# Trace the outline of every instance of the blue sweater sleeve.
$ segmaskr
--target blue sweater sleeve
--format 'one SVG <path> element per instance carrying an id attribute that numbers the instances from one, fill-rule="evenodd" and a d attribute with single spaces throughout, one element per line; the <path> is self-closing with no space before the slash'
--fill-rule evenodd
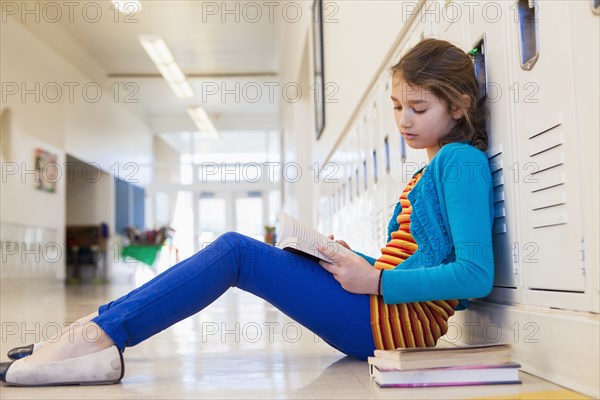
<path id="1" fill-rule="evenodd" d="M 468 150 L 458 149 L 448 154 L 446 165 L 452 164 L 452 168 L 445 168 L 441 175 L 441 186 L 456 257 L 454 262 L 444 264 L 403 269 L 399 266 L 392 270 L 384 270 L 382 277 L 382 293 L 386 304 L 440 300 L 477 298 L 486 296 L 492 290 L 494 269 L 492 246 L 493 192 L 492 177 L 486 157 L 475 157 Z"/>
<path id="2" fill-rule="evenodd" d="M 352 250 L 352 251 L 366 260 L 372 265 L 374 265 L 376 261 L 376 259 L 372 257 L 366 255 L 355 250 Z"/>

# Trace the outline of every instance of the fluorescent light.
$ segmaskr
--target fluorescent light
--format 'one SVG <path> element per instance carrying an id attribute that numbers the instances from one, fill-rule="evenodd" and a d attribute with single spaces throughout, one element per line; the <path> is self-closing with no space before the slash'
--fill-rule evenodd
<path id="1" fill-rule="evenodd" d="M 112 2 L 115 7 L 119 12 L 127 14 L 134 13 L 138 12 L 142 10 L 142 6 L 138 0 L 112 0 Z"/>
<path id="2" fill-rule="evenodd" d="M 180 82 L 179 85 L 180 90 L 182 99 L 183 98 L 190 98 L 194 96 L 194 93 L 192 88 L 188 81 L 186 80 L 187 81 Z"/>
<path id="3" fill-rule="evenodd" d="M 159 36 L 155 35 L 143 35 L 139 37 L 140 42 L 151 58 L 155 63 L 169 64 L 174 62 L 173 56 L 163 39 Z"/>
<path id="4" fill-rule="evenodd" d="M 183 98 L 189 98 L 194 96 L 193 90 L 180 68 L 176 63 L 173 56 L 165 42 L 160 36 L 154 35 L 144 35 L 139 37 L 141 44 L 164 78 L 178 97 Z"/>
<path id="5" fill-rule="evenodd" d="M 205 110 L 201 107 L 194 107 L 186 109 L 189 115 L 194 122 L 199 131 L 203 133 L 209 134 L 211 138 L 218 139 L 219 135 L 217 131 L 212 122 L 208 116 Z"/>
<path id="6" fill-rule="evenodd" d="M 165 64 L 155 64 L 159 70 L 161 74 L 167 82 L 181 82 L 186 80 L 185 75 L 181 71 L 177 65 L 173 63 L 167 65 Z"/>
<path id="7" fill-rule="evenodd" d="M 187 81 L 182 81 L 184 82 L 168 82 L 168 83 L 171 88 L 179 98 L 190 98 L 194 96 L 194 93 L 190 85 Z"/>
<path id="8" fill-rule="evenodd" d="M 158 40 L 155 40 L 154 43 L 155 48 L 158 53 L 163 61 L 163 63 L 167 64 L 175 62 L 172 54 L 166 44 L 162 38 L 158 38 Z"/>
<path id="9" fill-rule="evenodd" d="M 161 56 L 158 52 L 154 44 L 154 39 L 149 39 L 145 37 L 140 37 L 139 39 L 142 45 L 147 53 L 151 59 L 155 64 L 162 64 L 163 60 Z"/>
<path id="10" fill-rule="evenodd" d="M 185 75 L 183 73 L 179 67 L 176 63 L 172 62 L 172 63 L 166 65 L 168 72 L 169 76 L 171 76 L 173 81 L 178 82 L 185 81 L 186 79 Z"/>

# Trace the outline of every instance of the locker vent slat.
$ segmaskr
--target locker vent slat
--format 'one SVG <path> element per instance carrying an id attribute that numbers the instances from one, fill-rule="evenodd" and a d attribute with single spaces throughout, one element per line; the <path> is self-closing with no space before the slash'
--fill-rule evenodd
<path id="1" fill-rule="evenodd" d="M 561 123 L 534 135 L 529 138 L 527 152 L 529 156 L 529 162 L 523 169 L 525 173 L 522 181 L 529 189 L 531 220 L 533 229 L 546 229 L 568 223 L 566 204 L 567 187 L 565 167 L 564 138 Z"/>

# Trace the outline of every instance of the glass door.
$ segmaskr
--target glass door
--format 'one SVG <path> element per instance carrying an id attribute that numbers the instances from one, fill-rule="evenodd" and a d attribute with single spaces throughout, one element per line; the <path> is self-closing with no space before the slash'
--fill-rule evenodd
<path id="1" fill-rule="evenodd" d="M 217 191 L 185 190 L 171 191 L 162 189 L 151 193 L 153 201 L 151 212 L 153 225 L 169 225 L 176 229 L 172 244 L 179 249 L 179 259 L 182 260 L 191 256 L 206 247 L 222 234 L 228 231 L 235 231 L 261 241 L 265 240 L 265 225 L 275 225 L 275 216 L 280 207 L 280 198 L 278 190 L 252 191 Z"/>
<path id="2" fill-rule="evenodd" d="M 266 215 L 268 211 L 266 207 L 268 203 L 264 198 L 265 194 L 260 191 L 250 191 L 246 192 L 235 192 L 235 230 L 238 232 L 264 242 L 265 225 L 267 225 Z"/>
<path id="3" fill-rule="evenodd" d="M 229 193 L 207 192 L 200 192 L 198 200 L 197 213 L 197 221 L 198 225 L 197 230 L 197 250 L 201 250 L 210 244 L 220 235 L 231 229 L 233 216 L 230 211 L 231 205 L 231 196 Z"/>

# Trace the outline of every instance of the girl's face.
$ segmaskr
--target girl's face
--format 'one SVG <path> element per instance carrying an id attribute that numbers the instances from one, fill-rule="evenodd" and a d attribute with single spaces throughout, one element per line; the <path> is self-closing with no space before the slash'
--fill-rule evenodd
<path id="1" fill-rule="evenodd" d="M 394 106 L 394 116 L 399 130 L 408 145 L 415 149 L 426 149 L 430 161 L 440 148 L 437 143 L 438 139 L 447 135 L 464 113 L 461 109 L 454 108 L 449 112 L 447 101 L 439 98 L 427 89 L 409 86 L 399 74 L 393 78 L 392 99 Z"/>

